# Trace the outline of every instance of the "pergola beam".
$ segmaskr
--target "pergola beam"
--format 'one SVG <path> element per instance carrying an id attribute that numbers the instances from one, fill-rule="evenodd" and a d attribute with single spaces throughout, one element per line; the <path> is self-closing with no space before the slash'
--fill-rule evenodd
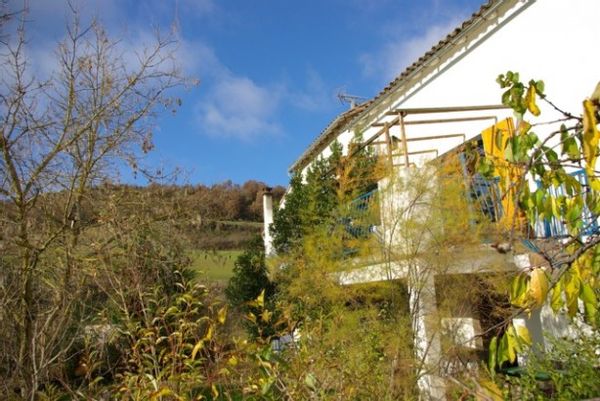
<path id="1" fill-rule="evenodd" d="M 478 121 L 492 119 L 497 122 L 497 116 L 489 115 L 485 116 L 471 117 L 453 118 L 441 119 L 423 120 L 405 121 L 404 124 L 407 125 L 422 125 L 426 124 L 447 123 L 461 122 Z M 386 124 L 391 125 L 396 125 L 390 123 L 394 122 L 398 122 L 398 119 L 394 119 L 389 122 L 375 123 L 370 126 L 375 127 L 382 127 Z"/>
<path id="2" fill-rule="evenodd" d="M 480 105 L 478 106 L 468 106 L 446 107 L 418 108 L 409 108 L 397 109 L 391 110 L 385 113 L 385 115 L 392 116 L 400 114 L 406 115 L 413 114 L 425 114 L 440 113 L 457 112 L 478 111 L 493 110 L 510 109 L 510 106 L 500 105 Z"/>

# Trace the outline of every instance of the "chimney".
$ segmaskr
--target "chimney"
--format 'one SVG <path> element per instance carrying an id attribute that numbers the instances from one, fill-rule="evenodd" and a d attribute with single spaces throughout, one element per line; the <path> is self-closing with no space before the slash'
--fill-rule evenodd
<path id="1" fill-rule="evenodd" d="M 264 227 L 263 238 L 266 256 L 273 254 L 274 250 L 273 251 L 272 237 L 270 231 L 270 227 L 273 222 L 273 197 L 271 192 L 272 188 L 265 186 L 263 194 L 263 215 Z"/>

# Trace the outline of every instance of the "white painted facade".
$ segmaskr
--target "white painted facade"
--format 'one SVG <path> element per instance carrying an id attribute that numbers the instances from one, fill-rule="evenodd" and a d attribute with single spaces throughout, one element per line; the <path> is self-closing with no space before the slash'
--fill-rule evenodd
<path id="1" fill-rule="evenodd" d="M 340 132 L 337 139 L 346 148 L 357 129 L 365 140 L 379 129 L 369 125 L 391 120 L 394 116 L 385 116 L 386 112 L 401 108 L 490 105 L 500 104 L 501 89 L 495 81 L 497 76 L 510 70 L 519 72 L 522 80 L 541 79 L 546 83 L 546 95 L 563 109 L 580 115 L 582 100 L 591 94 L 600 77 L 600 54 L 595 50 L 600 40 L 600 31 L 597 27 L 597 19 L 600 14 L 600 0 L 504 0 L 496 3 L 496 7 L 483 16 L 481 26 L 465 32 L 427 62 L 389 92 L 375 99 L 374 104 Z M 485 121 L 450 123 L 407 127 L 407 137 L 412 138 L 447 133 L 464 133 L 467 140 L 475 136 L 494 122 Z M 436 148 L 440 155 L 459 145 L 463 139 L 454 138 L 410 143 L 410 152 Z M 500 119 L 512 116 L 511 111 L 495 112 L 483 111 L 456 113 L 456 117 L 494 115 Z M 559 115 L 546 104 L 540 101 L 541 119 L 550 121 Z M 411 158 L 418 165 L 434 157 L 434 153 Z M 427 115 L 427 118 L 448 118 L 449 114 Z M 398 125 L 391 128 L 391 135 L 399 136 Z M 549 132 L 553 127 L 546 127 L 544 131 L 536 130 L 539 135 Z M 330 151 L 326 147 L 321 155 L 327 157 Z M 423 116 L 414 116 L 407 119 L 419 119 Z"/>
<path id="2" fill-rule="evenodd" d="M 521 80 L 544 80 L 548 98 L 561 108 L 574 114 L 581 114 L 583 100 L 591 94 L 600 79 L 600 54 L 597 50 L 600 38 L 597 22 L 600 11 L 600 0 L 496 0 L 472 23 L 394 84 L 375 98 L 371 105 L 340 130 L 337 136 L 345 151 L 355 132 L 360 132 L 365 141 L 381 130 L 381 123 L 392 121 L 397 116 L 389 112 L 401 109 L 499 105 L 502 90 L 495 81 L 497 76 L 509 70 L 519 72 Z M 495 122 L 512 116 L 512 111 L 503 109 L 444 113 L 410 114 L 405 117 L 408 152 L 417 153 L 408 157 L 413 168 L 395 170 L 401 179 L 414 168 L 421 169 L 425 162 L 445 153 L 476 136 Z M 392 261 L 354 269 L 340 274 L 338 278 L 342 284 L 398 279 L 407 280 L 410 292 L 416 288 L 425 289 L 419 298 L 410 298 L 410 307 L 416 317 L 412 327 L 416 335 L 415 350 L 430 367 L 436 365 L 440 356 L 439 332 L 427 320 L 428 315 L 434 314 L 436 306 L 434 276 L 429 274 L 416 275 L 400 263 Z M 384 226 L 404 208 L 405 194 L 389 188 L 389 179 L 379 183 L 382 203 L 388 202 L 391 207 L 382 207 L 382 235 L 386 242 L 402 248 L 402 240 Z M 542 332 L 559 324 L 546 314 L 541 318 L 538 312 L 529 318 L 522 316 L 515 319 L 515 324 L 529 327 L 534 339 L 543 342 Z M 444 383 L 429 370 L 419 382 L 425 398 L 444 399 Z M 489 260 L 483 259 L 468 262 L 466 257 L 453 262 L 454 273 L 482 273 Z M 468 342 L 467 334 L 480 332 L 479 322 L 470 317 L 463 317 L 458 320 L 447 319 L 448 326 L 458 325 L 464 341 Z M 507 269 L 518 270 L 529 266 L 528 255 L 517 255 L 506 260 Z M 538 102 L 542 112 L 539 121 L 548 121 L 562 117 L 545 102 Z M 413 125 L 418 120 L 473 118 L 479 120 Z M 533 129 L 542 138 L 557 129 L 557 125 L 545 125 Z M 401 138 L 400 126 L 396 124 L 390 128 L 390 135 Z M 450 134 L 457 136 L 417 141 L 413 139 Z M 329 143 L 322 146 L 321 157 L 329 156 Z M 404 158 L 396 157 L 395 162 L 401 164 Z M 309 169 L 309 165 L 301 166 L 303 173 Z"/>

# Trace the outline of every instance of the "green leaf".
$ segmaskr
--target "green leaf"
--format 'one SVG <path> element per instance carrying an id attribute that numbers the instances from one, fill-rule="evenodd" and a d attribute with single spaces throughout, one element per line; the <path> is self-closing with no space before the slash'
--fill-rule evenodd
<path id="1" fill-rule="evenodd" d="M 495 336 L 491 339 L 488 351 L 489 352 L 488 357 L 488 366 L 490 371 L 493 373 L 496 367 L 497 361 L 498 341 L 497 336 Z"/>
<path id="2" fill-rule="evenodd" d="M 502 367 L 503 363 L 509 360 L 508 347 L 508 341 L 506 333 L 504 333 L 500 339 L 498 346 L 498 354 L 497 358 L 498 366 Z"/>
<path id="3" fill-rule="evenodd" d="M 511 283 L 511 288 L 510 299 L 512 304 L 516 306 L 524 306 L 525 296 L 527 292 L 527 286 L 528 276 L 523 273 L 518 273 L 513 279 Z"/>
<path id="4" fill-rule="evenodd" d="M 553 288 L 552 291 L 551 306 L 552 310 L 556 313 L 560 310 L 563 304 L 562 291 L 562 279 L 560 279 Z"/>
<path id="5" fill-rule="evenodd" d="M 597 298 L 593 288 L 588 284 L 586 283 L 581 286 L 581 294 L 580 296 L 584 304 L 585 314 L 586 320 L 589 322 L 593 322 L 597 312 Z"/>
<path id="6" fill-rule="evenodd" d="M 581 156 L 579 147 L 575 138 L 569 134 L 568 130 L 563 123 L 560 128 L 561 136 L 561 155 L 567 154 L 570 160 L 575 162 L 580 160 Z"/>
<path id="7" fill-rule="evenodd" d="M 580 279 L 573 271 L 569 276 L 569 278 L 565 286 L 565 292 L 568 314 L 570 317 L 574 317 L 578 310 L 578 302 L 581 285 Z"/>
<path id="8" fill-rule="evenodd" d="M 539 80 L 535 82 L 535 88 L 537 93 L 542 96 L 544 95 L 545 86 L 544 81 L 540 80 Z"/>

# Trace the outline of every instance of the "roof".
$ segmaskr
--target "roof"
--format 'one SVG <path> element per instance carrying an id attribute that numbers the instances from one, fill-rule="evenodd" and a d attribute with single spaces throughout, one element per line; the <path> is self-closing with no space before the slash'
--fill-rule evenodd
<path id="1" fill-rule="evenodd" d="M 467 30 L 479 24 L 486 22 L 483 18 L 487 13 L 503 3 L 507 3 L 511 0 L 488 0 L 474 13 L 467 19 L 418 59 L 387 85 L 386 85 L 382 91 L 373 98 L 373 103 L 391 91 L 410 76 L 416 70 L 425 65 L 436 56 L 443 49 L 448 45 L 454 44 L 456 39 Z"/>
<path id="2" fill-rule="evenodd" d="M 383 99 L 404 83 L 418 70 L 422 67 L 427 65 L 443 50 L 454 45 L 459 37 L 467 31 L 486 22 L 485 16 L 492 12 L 500 5 L 513 2 L 516 0 L 487 0 L 480 8 L 422 56 L 409 66 L 379 92 L 373 99 L 343 113 L 334 119 L 319 135 L 294 163 L 290 166 L 289 171 L 293 172 L 306 166 L 312 157 L 321 152 L 333 139 L 336 133 L 352 121 L 359 118 L 374 108 Z"/>
<path id="3" fill-rule="evenodd" d="M 289 172 L 293 172 L 303 168 L 309 163 L 310 159 L 324 150 L 327 145 L 337 137 L 338 131 L 344 127 L 349 122 L 368 107 L 371 103 L 371 101 L 367 101 L 354 107 L 339 115 L 334 119 L 330 123 L 317 137 L 294 163 L 289 167 Z"/>

